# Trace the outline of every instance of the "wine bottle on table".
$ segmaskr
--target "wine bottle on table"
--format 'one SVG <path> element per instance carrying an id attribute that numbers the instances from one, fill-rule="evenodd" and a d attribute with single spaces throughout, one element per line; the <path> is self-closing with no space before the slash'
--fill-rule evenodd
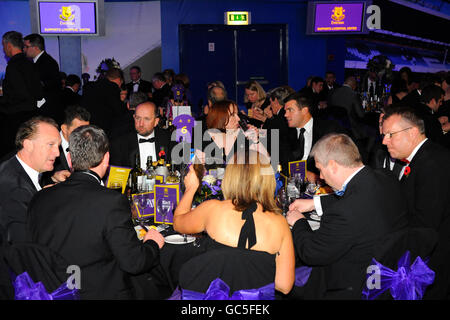
<path id="1" fill-rule="evenodd" d="M 132 185 L 131 190 L 132 194 L 134 194 L 139 193 L 142 189 L 142 185 L 145 175 L 145 174 L 141 167 L 140 162 L 140 156 L 139 152 L 137 152 L 135 158 L 135 164 L 130 173 L 131 177 L 131 183 Z"/>

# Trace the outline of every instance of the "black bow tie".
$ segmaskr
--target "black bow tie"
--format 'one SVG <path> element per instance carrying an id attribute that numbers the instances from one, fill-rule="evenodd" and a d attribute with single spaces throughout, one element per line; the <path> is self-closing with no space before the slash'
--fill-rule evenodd
<path id="1" fill-rule="evenodd" d="M 138 81 L 134 82 L 133 81 L 133 85 L 141 83 Z"/>
<path id="2" fill-rule="evenodd" d="M 137 141 L 140 143 L 144 143 L 146 142 L 153 143 L 155 142 L 155 138 L 153 136 L 152 138 L 146 139 L 141 138 Z"/>

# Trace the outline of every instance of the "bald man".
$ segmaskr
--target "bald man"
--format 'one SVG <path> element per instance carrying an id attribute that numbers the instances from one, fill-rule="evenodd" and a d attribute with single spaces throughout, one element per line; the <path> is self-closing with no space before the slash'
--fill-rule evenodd
<path id="1" fill-rule="evenodd" d="M 170 134 L 167 130 L 159 128 L 157 126 L 159 119 L 157 115 L 157 108 L 153 102 L 145 102 L 137 105 L 134 117 L 134 123 L 135 131 L 117 138 L 111 142 L 111 157 L 110 164 L 114 165 L 130 167 L 134 167 L 136 153 L 139 152 L 141 163 L 141 168 L 145 170 L 148 156 L 151 156 L 153 161 L 159 160 L 161 156 L 161 150 L 164 150 L 166 162 L 170 160 L 171 147 Z"/>

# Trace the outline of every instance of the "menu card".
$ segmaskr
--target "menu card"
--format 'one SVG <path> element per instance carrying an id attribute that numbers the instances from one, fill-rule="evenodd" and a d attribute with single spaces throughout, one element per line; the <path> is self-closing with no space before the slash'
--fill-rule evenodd
<path id="1" fill-rule="evenodd" d="M 129 174 L 131 170 L 131 168 L 127 167 L 114 166 L 110 166 L 109 170 L 109 174 L 107 180 L 106 187 L 109 188 L 111 187 L 112 183 L 119 182 L 122 186 L 122 193 L 124 193 L 127 183 Z"/>
<path id="2" fill-rule="evenodd" d="M 289 162 L 289 176 L 292 177 L 293 177 L 293 175 L 297 173 L 301 173 L 302 177 L 304 178 L 306 177 L 307 167 L 306 160 L 299 160 L 301 161 L 297 161 Z"/>
<path id="3" fill-rule="evenodd" d="M 155 195 L 154 191 L 150 192 L 146 192 L 137 194 L 132 194 L 132 197 L 133 203 L 136 209 L 138 219 L 154 216 L 155 212 Z"/>
<path id="4" fill-rule="evenodd" d="M 164 223 L 163 218 L 166 224 L 173 224 L 173 213 L 180 200 L 180 184 L 157 184 L 154 186 L 155 202 L 155 212 L 154 223 Z M 164 218 L 164 213 L 167 215 Z"/>

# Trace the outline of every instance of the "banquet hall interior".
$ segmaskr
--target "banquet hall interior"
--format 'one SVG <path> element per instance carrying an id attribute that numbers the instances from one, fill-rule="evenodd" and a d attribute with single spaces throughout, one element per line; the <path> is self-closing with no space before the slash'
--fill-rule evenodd
<path id="1" fill-rule="evenodd" d="M 449 300 L 450 292 L 450 0 L 159 0 L 9 0 L 0 2 L 0 29 L 4 55 L 0 59 L 0 300 L 108 300 L 113 299 L 158 300 L 323 300 Z"/>

